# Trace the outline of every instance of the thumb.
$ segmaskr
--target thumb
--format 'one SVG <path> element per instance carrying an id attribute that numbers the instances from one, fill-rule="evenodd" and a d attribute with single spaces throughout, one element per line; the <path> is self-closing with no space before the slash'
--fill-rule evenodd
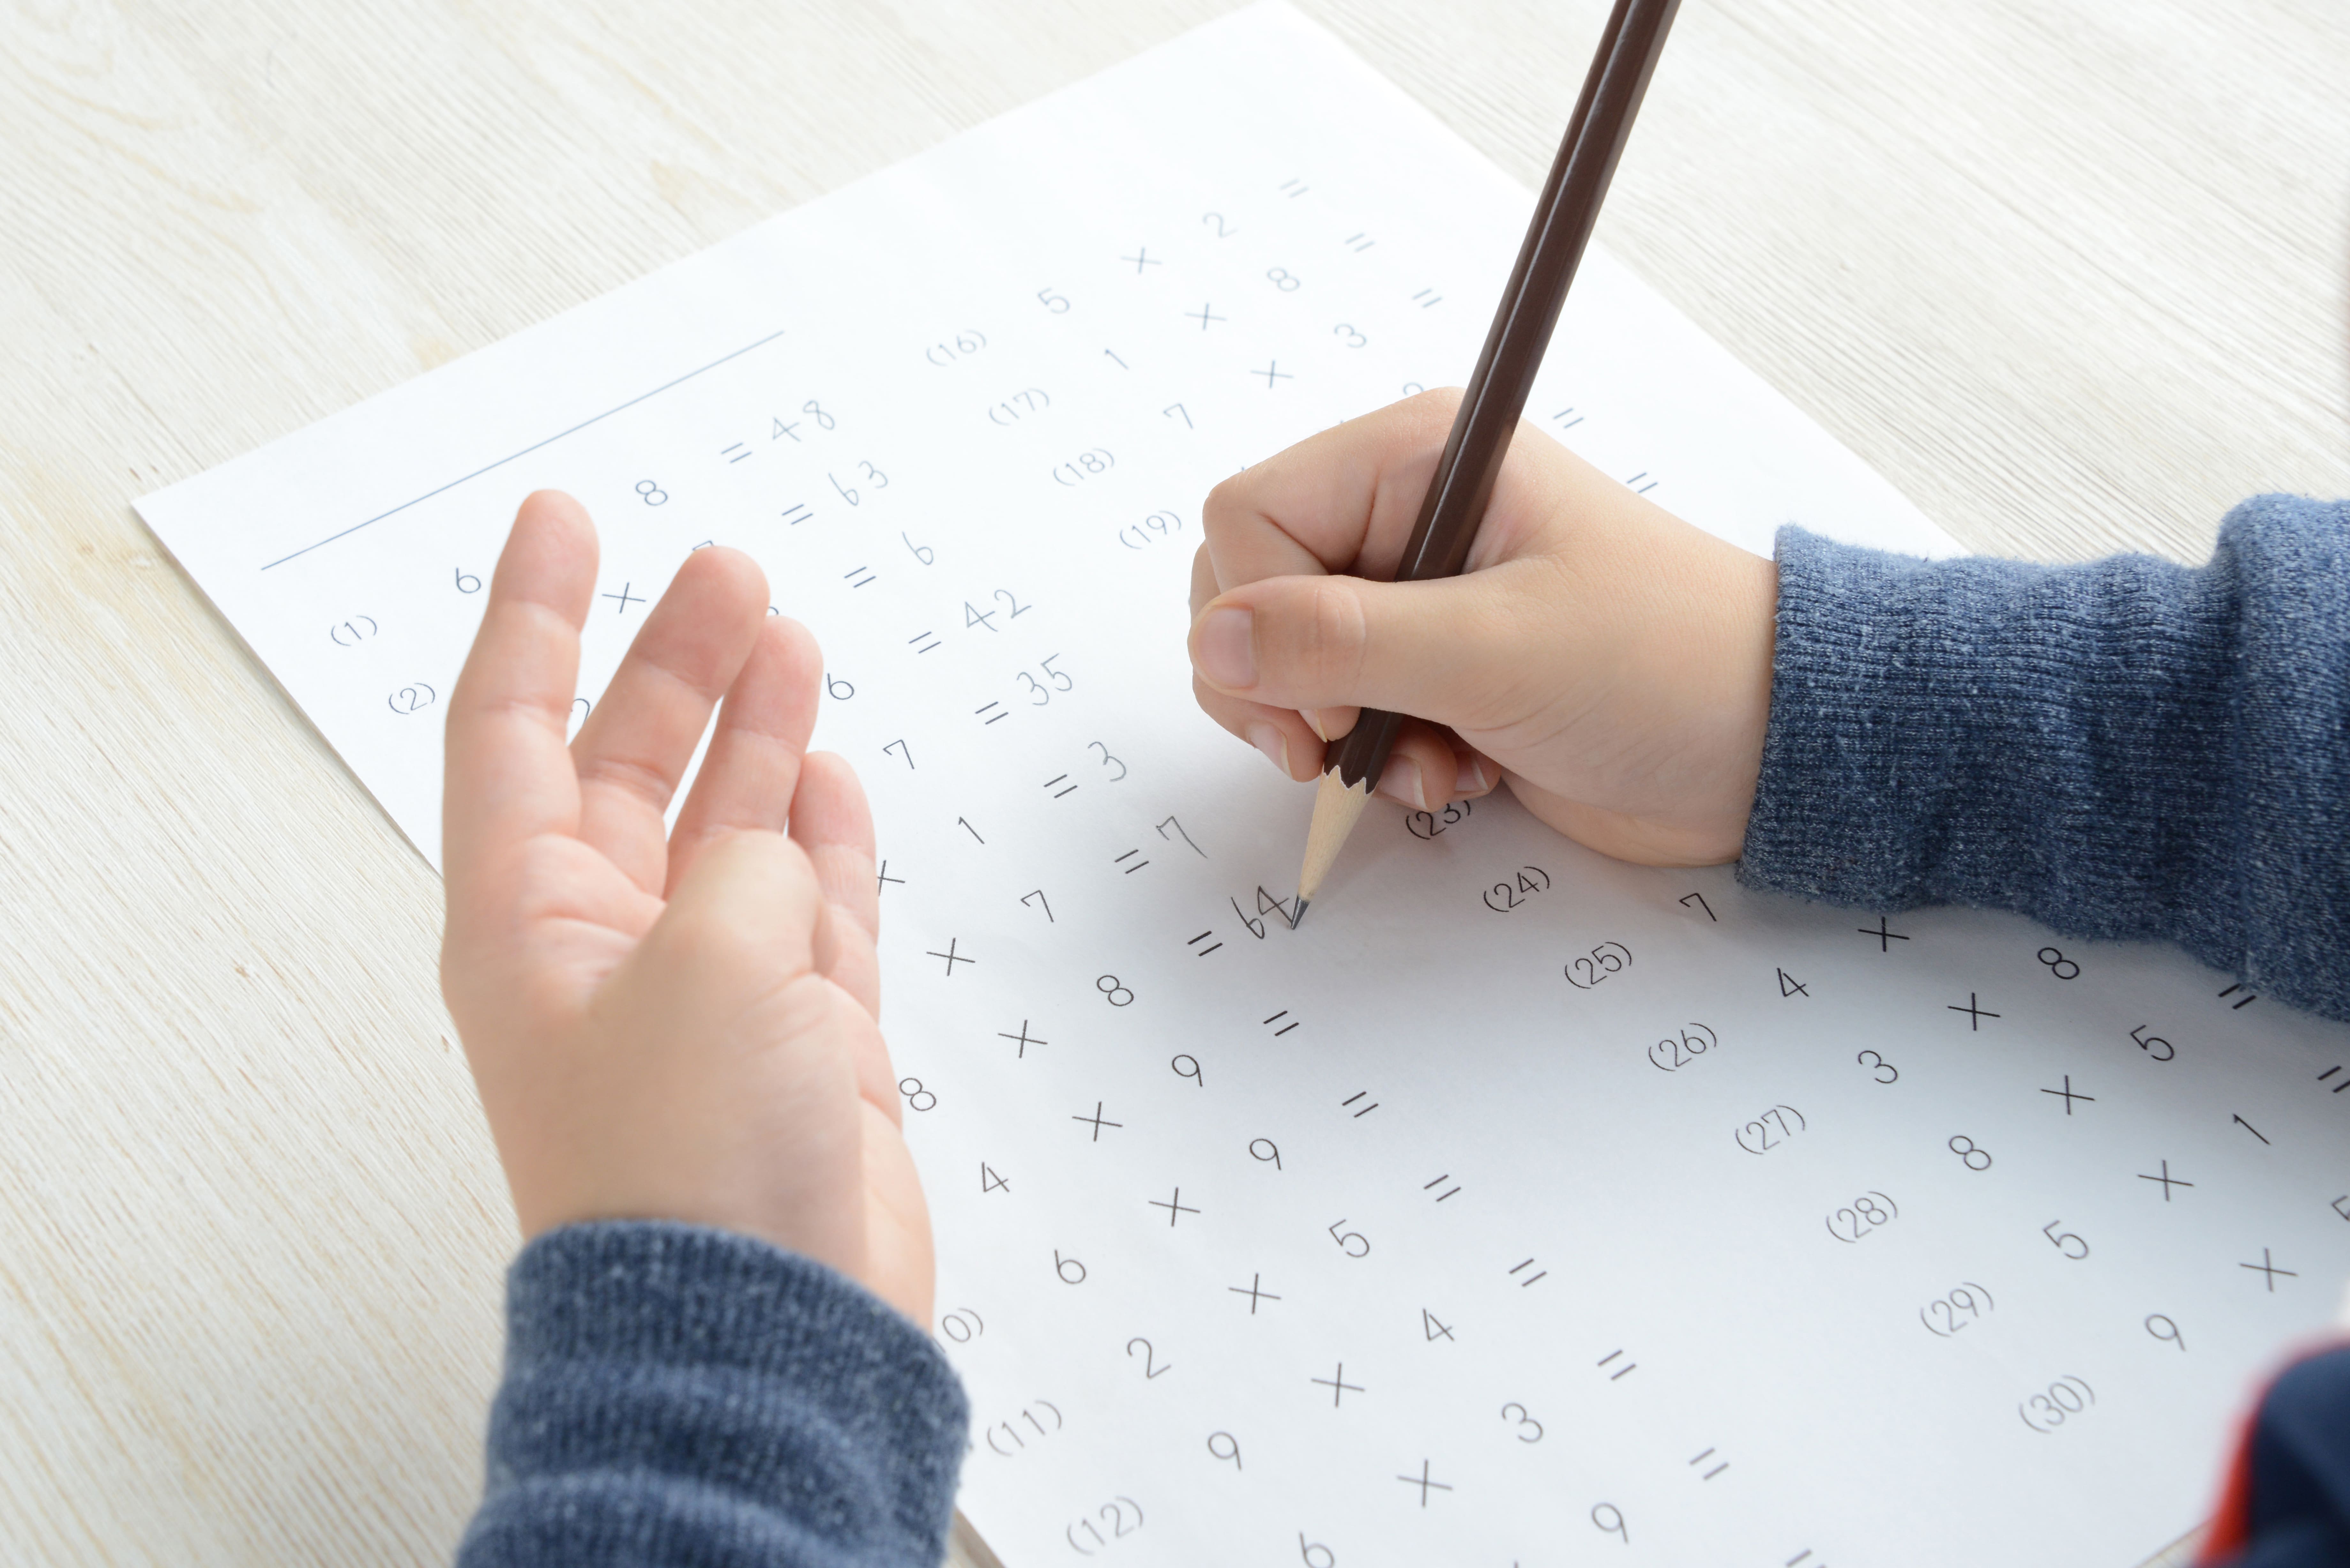
<path id="1" fill-rule="evenodd" d="M 1479 727 L 1498 691 L 1522 671 L 1527 640 L 1513 634 L 1511 598 L 1501 580 L 1511 573 L 1506 566 L 1466 576 L 1426 582 L 1389 583 L 1347 576 L 1289 576 L 1261 579 L 1217 597 L 1195 618 L 1188 643 L 1199 679 L 1217 691 L 1274 707 L 1305 710 L 1371 707 L 1456 727 Z"/>
<path id="2" fill-rule="evenodd" d="M 739 828 L 712 841 L 695 857 L 629 962 L 629 969 L 664 977 L 653 990 L 676 992 L 662 1001 L 706 1013 L 724 1014 L 806 974 L 820 974 L 832 940 L 817 877 L 805 850 L 780 833 Z"/>

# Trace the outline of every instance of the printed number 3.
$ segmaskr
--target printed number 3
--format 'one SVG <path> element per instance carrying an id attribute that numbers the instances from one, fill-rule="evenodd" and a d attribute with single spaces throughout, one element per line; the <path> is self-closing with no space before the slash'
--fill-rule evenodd
<path id="1" fill-rule="evenodd" d="M 1058 690 L 1065 692 L 1074 690 L 1074 680 L 1067 673 L 1054 669 L 1054 660 L 1060 657 L 1057 653 L 1041 659 L 1039 668 Z M 1052 691 L 1024 670 L 1017 672 L 1026 690 L 1035 695 L 1031 705 L 1039 706 L 1046 705 L 1051 700 Z"/>
<path id="2" fill-rule="evenodd" d="M 1856 1057 L 1856 1064 L 1873 1069 L 1873 1078 L 1880 1084 L 1889 1085 L 1898 1080 L 1898 1071 L 1874 1051 L 1864 1051 Z"/>

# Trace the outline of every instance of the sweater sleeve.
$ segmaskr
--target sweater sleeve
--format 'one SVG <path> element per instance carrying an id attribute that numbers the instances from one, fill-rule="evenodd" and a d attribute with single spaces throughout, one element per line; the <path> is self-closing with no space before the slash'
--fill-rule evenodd
<path id="1" fill-rule="evenodd" d="M 2223 523 L 2213 559 L 2193 569 L 2136 555 L 2064 568 L 1977 558 L 1931 562 L 1838 545 L 1792 527 L 1783 530 L 1772 704 L 1762 772 L 1739 870 L 1747 884 L 1882 911 L 1946 901 L 2019 910 L 2069 936 L 2166 940 L 2295 1005 L 2350 1020 L 2350 504 L 2268 495 L 2241 504 Z"/>
<path id="2" fill-rule="evenodd" d="M 566 1227 L 530 1242 L 509 1272 L 507 1366 L 489 1420 L 487 1493 L 458 1551 L 459 1568 L 588 1568 L 619 1564 L 713 1568 L 931 1568 L 942 1559 L 968 1413 L 957 1378 L 928 1335 L 877 1298 L 823 1265 L 740 1235 L 670 1222 L 615 1221 Z"/>

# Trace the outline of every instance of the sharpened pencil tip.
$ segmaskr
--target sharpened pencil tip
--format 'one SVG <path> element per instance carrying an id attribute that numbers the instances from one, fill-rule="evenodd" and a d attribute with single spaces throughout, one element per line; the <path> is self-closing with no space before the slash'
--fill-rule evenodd
<path id="1" fill-rule="evenodd" d="M 1295 911 L 1289 922 L 1293 929 L 1301 922 L 1308 906 L 1307 899 L 1301 898 L 1296 900 Z"/>

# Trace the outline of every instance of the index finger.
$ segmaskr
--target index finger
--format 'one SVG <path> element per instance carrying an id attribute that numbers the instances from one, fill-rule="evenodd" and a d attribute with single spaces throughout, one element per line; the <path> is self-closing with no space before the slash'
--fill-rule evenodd
<path id="1" fill-rule="evenodd" d="M 1218 484 L 1203 506 L 1203 525 L 1219 592 L 1270 576 L 1342 574 L 1382 580 L 1393 579 L 1461 397 L 1454 388 L 1426 392 L 1320 432 Z"/>
<path id="2" fill-rule="evenodd" d="M 482 622 L 450 701 L 446 729 L 442 832 L 444 877 L 453 885 L 538 833 L 577 831 L 579 787 L 566 740 L 579 662 L 579 633 L 591 602 L 598 552 L 593 524 L 580 504 L 564 493 L 541 490 L 524 499 L 493 577 Z"/>

